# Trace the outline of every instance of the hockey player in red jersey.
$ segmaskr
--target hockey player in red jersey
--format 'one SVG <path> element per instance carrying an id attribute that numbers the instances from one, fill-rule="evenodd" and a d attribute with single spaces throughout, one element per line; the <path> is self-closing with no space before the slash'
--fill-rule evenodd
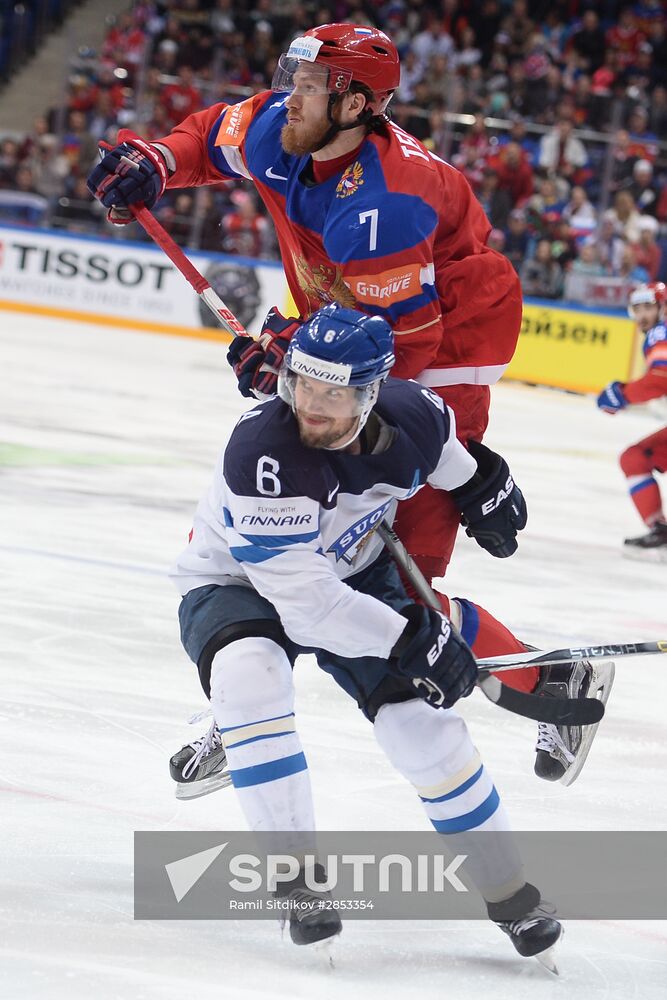
<path id="1" fill-rule="evenodd" d="M 90 173 L 89 188 L 109 210 L 110 221 L 131 222 L 130 204 L 153 206 L 165 190 L 245 178 L 252 181 L 274 221 L 287 281 L 302 321 L 327 302 L 336 301 L 388 320 L 396 337 L 395 377 L 415 379 L 442 397 L 456 415 L 457 435 L 462 442 L 480 441 L 487 427 L 491 385 L 499 379 L 513 355 L 520 327 L 522 305 L 519 281 L 509 261 L 486 245 L 491 226 L 463 175 L 389 120 L 386 110 L 400 77 L 399 54 L 390 39 L 377 29 L 350 24 L 326 24 L 294 40 L 279 61 L 271 89 L 232 106 L 219 104 L 187 118 L 164 138 L 149 144 L 125 129 L 119 133 L 120 144 Z M 445 574 L 461 517 L 450 496 L 427 487 L 400 506 L 395 528 L 427 580 Z M 237 337 L 229 353 L 243 395 L 275 394 L 278 370 L 300 320 L 285 319 L 275 308 L 266 318 L 260 342 Z M 486 610 L 471 602 L 443 597 L 442 604 L 477 656 L 523 651 L 525 646 Z M 503 674 L 503 682 L 532 691 L 540 681 L 537 667 Z M 494 554 L 503 558 L 515 551 L 500 544 Z"/>
<path id="2" fill-rule="evenodd" d="M 667 327 L 665 323 L 665 306 L 667 302 L 667 287 L 659 282 L 639 286 L 630 294 L 628 312 L 644 336 L 643 352 L 647 363 L 647 371 L 642 377 L 628 383 L 612 382 L 598 395 L 597 406 L 604 411 L 613 414 L 628 406 L 667 396 Z M 627 479 L 630 496 L 641 518 L 649 530 L 646 534 L 625 540 L 624 547 L 627 555 L 647 557 L 653 556 L 667 560 L 667 519 L 654 473 L 667 471 L 667 426 L 632 445 L 620 455 L 620 465 Z"/>

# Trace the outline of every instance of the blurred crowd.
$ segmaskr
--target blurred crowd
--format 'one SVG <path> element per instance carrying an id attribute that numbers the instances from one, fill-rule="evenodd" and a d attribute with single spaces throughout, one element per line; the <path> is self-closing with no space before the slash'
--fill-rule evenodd
<path id="1" fill-rule="evenodd" d="M 0 143 L 0 220 L 112 235 L 100 208 L 90 197 L 84 184 L 101 139 L 113 144 L 119 127 L 129 127 L 155 140 L 190 113 L 221 100 L 235 102 L 269 85 L 277 58 L 295 36 L 316 24 L 344 20 L 381 27 L 394 39 L 402 58 L 401 84 L 390 107 L 395 121 L 464 172 L 493 225 L 489 243 L 513 261 L 527 295 L 558 300 L 584 278 L 611 278 L 629 283 L 667 277 L 667 5 L 659 0 L 644 0 L 632 5 L 603 0 L 593 3 L 576 0 L 333 0 L 328 4 L 250 0 L 242 6 L 232 0 L 148 0 L 135 3 L 111 24 L 100 52 L 81 50 L 74 61 L 66 97 L 46 110 L 26 136 L 6 136 Z M 274 230 L 250 184 L 227 182 L 197 191 L 169 191 L 155 212 L 177 241 L 187 246 L 248 257 L 276 257 Z"/>

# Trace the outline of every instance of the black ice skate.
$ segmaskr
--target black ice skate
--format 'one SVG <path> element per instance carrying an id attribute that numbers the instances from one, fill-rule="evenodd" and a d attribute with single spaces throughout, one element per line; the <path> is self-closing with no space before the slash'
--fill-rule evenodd
<path id="1" fill-rule="evenodd" d="M 170 760 L 170 775 L 177 782 L 176 797 L 180 799 L 190 799 L 202 796 L 231 784 L 231 776 L 227 768 L 227 760 L 220 733 L 213 720 L 207 733 L 182 748 Z"/>
<path id="2" fill-rule="evenodd" d="M 527 882 L 512 898 L 499 903 L 487 903 L 488 916 L 510 939 L 516 950 L 523 957 L 534 957 L 551 972 L 558 974 L 554 956 L 554 947 L 563 935 L 563 928 L 559 921 L 555 919 L 553 906 L 541 900 L 539 890 Z"/>
<path id="3" fill-rule="evenodd" d="M 587 726 L 557 726 L 539 722 L 534 770 L 537 776 L 549 781 L 559 781 L 566 786 L 572 784 L 579 774 L 588 755 L 599 724 Z M 613 684 L 615 669 L 613 662 L 590 661 L 582 660 L 571 666 L 543 668 L 537 692 L 547 697 L 596 698 L 606 704 Z"/>
<path id="4" fill-rule="evenodd" d="M 625 539 L 623 550 L 625 556 L 651 561 L 667 562 L 667 523 L 663 521 L 657 521 L 647 533 L 641 536 Z"/>
<path id="5" fill-rule="evenodd" d="M 303 869 L 297 878 L 277 888 L 275 894 L 277 900 L 284 904 L 284 909 L 281 913 L 281 921 L 283 925 L 289 918 L 289 928 L 291 940 L 297 945 L 308 945 L 329 940 L 341 933 L 342 923 L 337 909 L 333 909 L 331 892 L 324 890 L 311 889 L 306 884 Z M 321 864 L 315 864 L 311 881 L 314 885 L 326 883 L 326 874 Z"/>

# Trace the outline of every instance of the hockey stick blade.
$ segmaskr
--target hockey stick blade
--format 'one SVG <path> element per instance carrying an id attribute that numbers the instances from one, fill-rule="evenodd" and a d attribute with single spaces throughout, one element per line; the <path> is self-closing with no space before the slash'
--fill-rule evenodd
<path id="1" fill-rule="evenodd" d="M 596 699 L 583 699 L 555 698 L 525 693 L 504 685 L 497 677 L 489 675 L 483 670 L 478 681 L 478 686 L 490 701 L 513 713 L 535 721 L 549 723 L 554 725 L 579 726 L 595 724 L 601 720 L 606 712 L 602 702 Z"/>

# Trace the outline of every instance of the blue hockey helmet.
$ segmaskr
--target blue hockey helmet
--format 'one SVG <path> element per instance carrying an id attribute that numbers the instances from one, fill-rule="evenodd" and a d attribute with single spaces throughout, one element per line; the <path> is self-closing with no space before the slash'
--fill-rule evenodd
<path id="1" fill-rule="evenodd" d="M 317 311 L 292 337 L 278 381 L 278 393 L 294 409 L 294 392 L 297 376 L 302 375 L 338 387 L 347 387 L 358 390 L 353 394 L 354 406 L 351 412 L 359 417 L 356 433 L 363 427 L 378 396 L 380 385 L 387 377 L 395 361 L 392 329 L 382 317 L 368 315 L 332 302 Z"/>

